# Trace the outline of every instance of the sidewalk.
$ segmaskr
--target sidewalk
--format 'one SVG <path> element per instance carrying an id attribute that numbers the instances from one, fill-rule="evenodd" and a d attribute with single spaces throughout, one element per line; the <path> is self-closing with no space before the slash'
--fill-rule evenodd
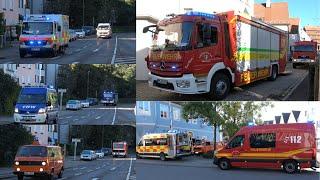
<path id="1" fill-rule="evenodd" d="M 1 167 L 0 168 L 0 179 L 4 179 L 11 178 L 15 176 L 12 172 L 13 172 L 13 169 L 9 167 L 3 167 L 5 168 Z"/>
<path id="2" fill-rule="evenodd" d="M 0 115 L 0 125 L 9 124 L 13 123 L 14 121 L 13 116 L 8 116 Z"/>

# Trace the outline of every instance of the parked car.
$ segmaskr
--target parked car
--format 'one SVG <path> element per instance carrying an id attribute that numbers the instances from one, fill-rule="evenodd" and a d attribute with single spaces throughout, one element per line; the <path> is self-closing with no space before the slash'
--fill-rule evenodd
<path id="1" fill-rule="evenodd" d="M 85 38 L 86 35 L 84 30 L 82 29 L 76 29 L 75 31 L 77 38 Z"/>
<path id="2" fill-rule="evenodd" d="M 96 150 L 95 152 L 97 156 L 97 158 L 103 158 L 104 156 L 104 152 L 100 149 L 101 150 Z"/>
<path id="3" fill-rule="evenodd" d="M 81 100 L 81 106 L 82 108 L 86 108 L 89 107 L 89 101 L 87 100 Z"/>
<path id="4" fill-rule="evenodd" d="M 66 105 L 66 110 L 80 110 L 81 108 L 81 102 L 78 100 L 68 100 L 67 104 Z"/>
<path id="5" fill-rule="evenodd" d="M 94 151 L 92 150 L 84 150 L 82 152 L 81 151 L 80 160 L 91 160 L 89 161 L 94 160 L 95 160 L 97 156 L 96 155 Z"/>
<path id="6" fill-rule="evenodd" d="M 77 39 L 77 35 L 75 30 L 71 29 L 69 29 L 69 41 L 72 42 L 70 41 L 75 41 Z"/>
<path id="7" fill-rule="evenodd" d="M 86 36 L 95 34 L 96 32 L 94 27 L 92 26 L 83 26 L 82 28 L 85 32 L 85 34 Z"/>
<path id="8" fill-rule="evenodd" d="M 104 148 L 100 149 L 104 152 L 104 156 L 112 155 L 112 149 L 110 148 Z"/>
<path id="9" fill-rule="evenodd" d="M 90 106 L 94 105 L 98 105 L 98 99 L 96 98 L 90 98 L 86 99 L 90 102 L 89 103 Z"/>

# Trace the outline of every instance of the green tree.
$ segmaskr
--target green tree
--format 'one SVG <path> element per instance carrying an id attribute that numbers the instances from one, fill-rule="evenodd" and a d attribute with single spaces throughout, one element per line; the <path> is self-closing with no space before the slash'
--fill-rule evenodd
<path id="1" fill-rule="evenodd" d="M 20 87 L 16 81 L 9 75 L 4 73 L 3 70 L 0 70 L 0 111 L 0 115 L 12 115 L 14 111 L 14 104 L 17 100 L 20 90 Z"/>
<path id="2" fill-rule="evenodd" d="M 223 122 L 223 120 L 217 112 L 217 107 L 219 107 L 221 103 L 219 102 L 187 102 L 182 105 L 183 109 L 182 113 L 184 118 L 188 121 L 189 119 L 200 118 L 205 122 L 209 123 L 208 124 L 213 126 L 214 130 L 214 150 L 216 150 L 216 137 L 217 129 Z"/>
<path id="3" fill-rule="evenodd" d="M 0 165 L 3 166 L 8 166 L 13 164 L 14 158 L 17 151 L 20 146 L 32 143 L 34 138 L 30 132 L 24 127 L 21 125 L 1 125 L 0 128 L 0 135 L 1 139 L 0 144 Z"/>

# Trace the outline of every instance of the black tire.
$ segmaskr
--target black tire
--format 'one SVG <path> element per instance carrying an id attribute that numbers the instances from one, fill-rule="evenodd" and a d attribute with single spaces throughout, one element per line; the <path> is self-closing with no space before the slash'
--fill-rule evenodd
<path id="1" fill-rule="evenodd" d="M 268 79 L 271 81 L 275 81 L 277 79 L 278 73 L 278 67 L 274 65 L 273 67 L 272 65 L 272 70 L 270 71 L 272 71 L 271 75 Z"/>
<path id="2" fill-rule="evenodd" d="M 62 168 L 58 175 L 58 178 L 62 178 L 64 169 Z"/>
<path id="3" fill-rule="evenodd" d="M 289 161 L 285 161 L 283 164 L 283 169 L 286 173 L 291 174 L 292 174 L 298 171 L 298 166 L 297 162 L 292 160 L 287 160 Z"/>
<path id="4" fill-rule="evenodd" d="M 164 153 L 160 153 L 160 159 L 161 161 L 165 161 L 166 159 L 165 154 Z"/>
<path id="5" fill-rule="evenodd" d="M 296 64 L 293 63 L 292 65 L 294 70 L 295 68 L 296 70 Z"/>
<path id="6" fill-rule="evenodd" d="M 231 168 L 231 165 L 229 160 L 225 158 L 222 159 L 221 158 L 218 162 L 218 165 L 221 170 L 227 170 Z"/>
<path id="7" fill-rule="evenodd" d="M 24 178 L 24 176 L 23 175 L 19 175 L 17 176 L 18 180 L 23 180 Z"/>
<path id="8" fill-rule="evenodd" d="M 222 73 L 217 73 L 212 79 L 211 81 L 210 90 L 209 96 L 215 100 L 221 100 L 225 98 L 228 94 L 230 90 L 231 85 L 229 77 L 226 74 Z"/>
<path id="9" fill-rule="evenodd" d="M 20 58 L 24 58 L 26 55 L 26 53 L 24 52 L 19 51 L 21 52 L 19 52 Z"/>

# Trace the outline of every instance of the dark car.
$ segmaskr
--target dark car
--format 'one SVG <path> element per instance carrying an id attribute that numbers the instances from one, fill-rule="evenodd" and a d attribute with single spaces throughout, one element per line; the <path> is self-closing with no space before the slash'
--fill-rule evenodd
<path id="1" fill-rule="evenodd" d="M 92 106 L 94 105 L 98 105 L 98 99 L 96 98 L 88 98 L 85 100 L 89 101 L 89 105 Z"/>
<path id="2" fill-rule="evenodd" d="M 96 33 L 96 31 L 94 27 L 92 26 L 84 26 L 81 28 L 85 31 L 85 35 L 92 35 Z"/>
<path id="3" fill-rule="evenodd" d="M 110 148 L 102 148 L 101 151 L 104 152 L 104 156 L 107 156 L 112 154 L 112 149 Z"/>

